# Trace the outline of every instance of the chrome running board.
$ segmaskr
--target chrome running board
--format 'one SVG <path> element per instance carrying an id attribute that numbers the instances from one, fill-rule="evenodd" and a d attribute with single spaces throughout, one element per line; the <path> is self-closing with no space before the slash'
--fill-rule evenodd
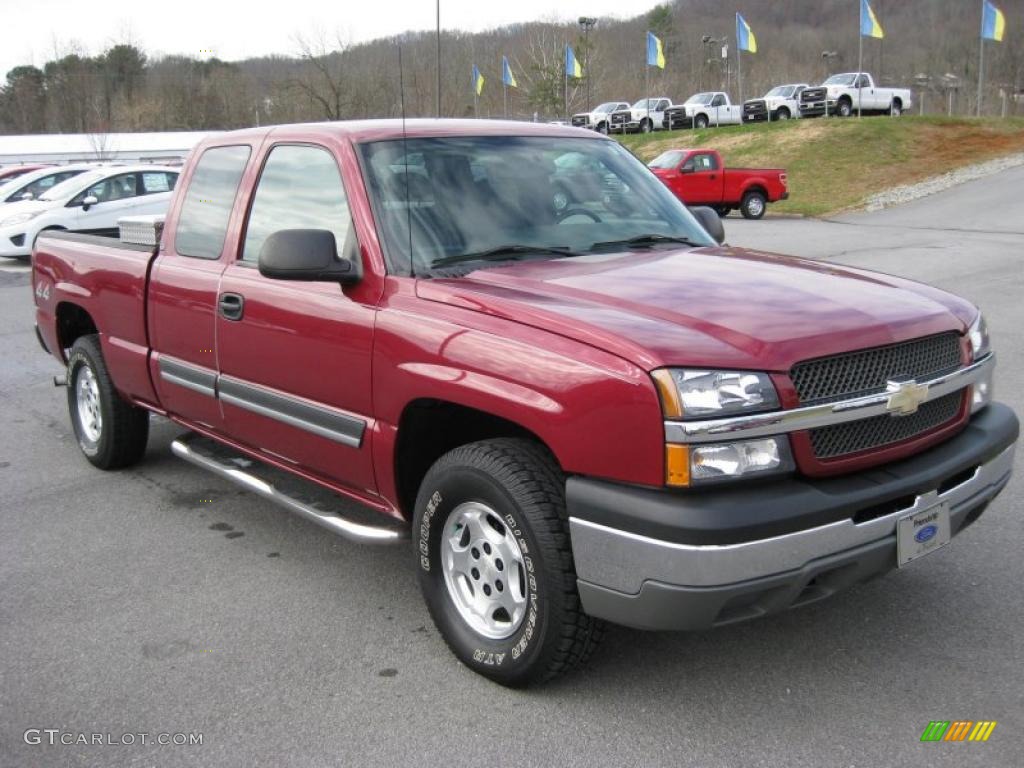
<path id="1" fill-rule="evenodd" d="M 409 529 L 399 521 L 394 521 L 370 510 L 347 510 L 344 516 L 338 508 L 358 507 L 358 502 L 347 500 L 311 482 L 241 454 L 211 439 L 194 433 L 174 440 L 171 445 L 172 452 L 180 458 L 234 483 L 245 489 L 282 506 L 304 518 L 350 540 L 362 543 L 385 544 L 399 543 L 409 538 Z M 352 517 L 363 517 L 367 522 L 358 522 Z"/>

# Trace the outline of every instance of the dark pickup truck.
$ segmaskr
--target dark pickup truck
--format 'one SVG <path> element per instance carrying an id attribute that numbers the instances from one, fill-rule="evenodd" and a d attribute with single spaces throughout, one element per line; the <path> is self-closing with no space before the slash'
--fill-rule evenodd
<path id="1" fill-rule="evenodd" d="M 961 298 L 900 278 L 719 245 L 722 224 L 711 209 L 688 210 L 644 165 L 616 142 L 581 128 L 475 121 L 377 121 L 272 127 L 218 134 L 199 144 L 184 167 L 157 247 L 79 235 L 44 235 L 34 251 L 32 280 L 39 342 L 64 368 L 71 424 L 85 458 L 103 470 L 126 467 L 144 458 L 151 413 L 166 417 L 184 428 L 170 448 L 182 458 L 351 540 L 373 543 L 405 542 L 433 620 L 451 649 L 469 668 L 509 686 L 543 681 L 582 662 L 595 649 L 604 620 L 649 629 L 706 629 L 807 604 L 935 551 L 976 520 L 1009 479 L 1019 425 L 1011 409 L 991 401 L 994 357 L 980 312 Z M 558 206 L 559 176 L 566 170 L 599 175 L 586 189 L 617 188 L 629 194 L 595 194 Z"/>

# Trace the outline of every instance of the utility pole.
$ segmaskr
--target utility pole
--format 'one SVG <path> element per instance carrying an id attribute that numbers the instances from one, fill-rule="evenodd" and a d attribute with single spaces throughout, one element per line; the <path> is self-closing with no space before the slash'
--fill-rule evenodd
<path id="1" fill-rule="evenodd" d="M 591 80 L 590 59 L 589 32 L 596 24 L 598 20 L 593 17 L 580 16 L 578 22 L 584 33 L 585 56 L 583 64 L 586 81 L 586 107 L 588 114 L 591 110 Z"/>
<path id="2" fill-rule="evenodd" d="M 440 14 L 440 0 L 436 0 L 436 54 L 437 76 L 436 113 L 437 118 L 441 118 L 441 85 L 442 81 L 441 60 L 441 37 Z"/>

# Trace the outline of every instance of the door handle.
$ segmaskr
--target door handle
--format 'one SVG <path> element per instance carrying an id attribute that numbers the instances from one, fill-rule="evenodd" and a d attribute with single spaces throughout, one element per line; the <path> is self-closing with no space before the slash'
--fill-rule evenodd
<path id="1" fill-rule="evenodd" d="M 218 307 L 220 315 L 226 319 L 234 321 L 238 321 L 242 319 L 244 311 L 244 296 L 234 293 L 222 293 L 219 298 Z"/>

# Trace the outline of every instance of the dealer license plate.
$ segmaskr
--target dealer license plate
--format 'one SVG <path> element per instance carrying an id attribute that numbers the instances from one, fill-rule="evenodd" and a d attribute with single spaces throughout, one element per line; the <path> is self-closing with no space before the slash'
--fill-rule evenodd
<path id="1" fill-rule="evenodd" d="M 918 512 L 906 516 L 897 520 L 897 544 L 898 566 L 902 567 L 919 558 L 935 551 L 949 543 L 951 536 L 950 517 L 948 504 L 941 503 Z"/>

